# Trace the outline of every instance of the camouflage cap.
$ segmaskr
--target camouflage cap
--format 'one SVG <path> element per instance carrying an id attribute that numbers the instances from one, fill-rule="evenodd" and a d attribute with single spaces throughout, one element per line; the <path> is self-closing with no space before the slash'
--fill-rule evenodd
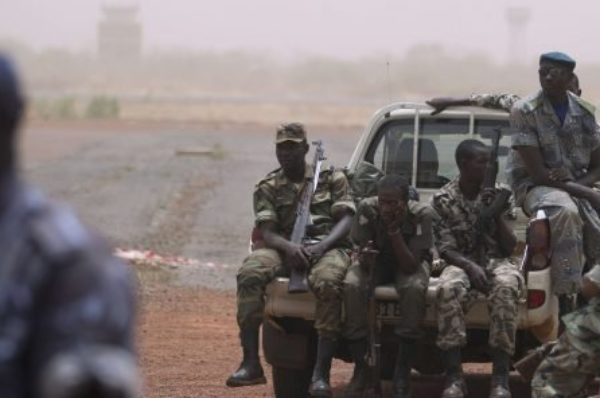
<path id="1" fill-rule="evenodd" d="M 576 61 L 568 55 L 564 53 L 555 51 L 556 52 L 551 52 L 545 53 L 540 56 L 540 62 L 545 61 L 551 62 L 563 65 L 572 71 L 574 70 L 576 65 Z"/>
<path id="2" fill-rule="evenodd" d="M 278 144 L 286 141 L 301 142 L 306 141 L 306 132 L 304 126 L 300 123 L 289 123 L 280 125 L 277 129 L 275 142 Z"/>

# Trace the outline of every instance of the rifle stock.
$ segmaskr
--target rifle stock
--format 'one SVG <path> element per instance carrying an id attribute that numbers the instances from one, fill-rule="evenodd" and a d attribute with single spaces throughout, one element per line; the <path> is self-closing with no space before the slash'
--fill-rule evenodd
<path id="1" fill-rule="evenodd" d="M 375 261 L 373 260 L 368 269 L 367 298 L 366 296 L 367 304 L 368 338 L 368 349 L 366 357 L 366 361 L 370 371 L 370 382 L 374 397 L 378 398 L 382 397 L 381 380 L 381 346 L 380 335 L 381 325 L 377 317 L 377 303 L 375 293 L 376 286 L 375 273 Z M 372 247 L 372 242 L 369 242 L 367 249 L 362 252 L 366 254 L 376 256 L 379 252 Z"/>
<path id="2" fill-rule="evenodd" d="M 321 141 L 319 140 L 312 143 L 315 145 L 315 153 L 312 165 L 313 173 L 313 178 L 308 178 L 304 185 L 296 210 L 296 218 L 290 239 L 291 243 L 302 244 L 306 243 L 306 227 L 311 224 L 310 207 L 313 195 L 317 188 L 321 166 L 324 159 L 324 149 Z M 288 287 L 288 293 L 303 293 L 309 291 L 307 276 L 308 270 L 291 269 Z"/>

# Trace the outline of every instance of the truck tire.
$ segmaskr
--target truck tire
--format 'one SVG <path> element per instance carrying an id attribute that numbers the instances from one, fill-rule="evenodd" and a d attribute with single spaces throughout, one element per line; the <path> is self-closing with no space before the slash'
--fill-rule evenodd
<path id="1" fill-rule="evenodd" d="M 274 366 L 272 369 L 272 376 L 274 393 L 276 398 L 307 398 L 310 381 L 312 373 L 312 369 L 292 369 Z"/>

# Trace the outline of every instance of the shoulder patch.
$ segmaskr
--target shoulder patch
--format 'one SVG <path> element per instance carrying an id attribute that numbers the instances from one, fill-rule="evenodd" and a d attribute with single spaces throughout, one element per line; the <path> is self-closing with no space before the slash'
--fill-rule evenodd
<path id="1" fill-rule="evenodd" d="M 571 98 L 575 100 L 580 106 L 588 112 L 593 115 L 595 114 L 596 107 L 594 105 L 587 101 L 575 95 L 571 95 Z"/>
<path id="2" fill-rule="evenodd" d="M 532 112 L 536 109 L 542 104 L 542 100 L 541 91 L 533 95 L 531 95 L 518 102 L 517 105 L 522 109 L 527 112 Z"/>
<path id="3" fill-rule="evenodd" d="M 258 181 L 258 182 L 256 185 L 257 188 L 261 185 L 270 181 L 274 179 L 277 175 L 281 168 L 278 168 L 268 173 L 265 177 Z"/>

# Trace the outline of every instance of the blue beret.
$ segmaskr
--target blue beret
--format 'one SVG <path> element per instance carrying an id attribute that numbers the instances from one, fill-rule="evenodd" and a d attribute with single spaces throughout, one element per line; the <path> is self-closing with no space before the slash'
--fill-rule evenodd
<path id="1" fill-rule="evenodd" d="M 575 69 L 576 61 L 568 55 L 564 53 L 560 52 L 549 52 L 541 55 L 540 58 L 540 62 L 545 61 L 557 63 L 561 64 L 566 66 L 572 70 Z"/>

